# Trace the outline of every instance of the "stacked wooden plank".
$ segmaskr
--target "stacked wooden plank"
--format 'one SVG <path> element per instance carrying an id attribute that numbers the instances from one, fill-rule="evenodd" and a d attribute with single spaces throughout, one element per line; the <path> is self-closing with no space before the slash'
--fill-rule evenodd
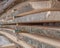
<path id="1" fill-rule="evenodd" d="M 50 1 L 42 1 L 38 2 L 28 2 L 29 5 L 26 5 L 29 7 L 26 7 L 26 6 L 23 8 L 19 10 L 14 12 L 15 13 L 11 13 L 14 15 L 8 14 L 15 17 L 16 18 L 12 19 L 11 23 L 9 20 L 5 23 L 5 22 L 0 25 L 4 25 L 8 27 L 5 28 L 3 28 L 1 29 L 0 34 L 4 35 L 6 37 L 10 40 L 15 44 L 19 46 L 22 46 L 22 48 L 60 48 L 60 28 L 58 27 L 52 26 L 54 27 L 48 26 L 42 26 L 41 23 L 44 23 L 42 24 L 47 23 L 53 23 L 57 22 L 57 24 L 60 23 L 60 11 L 59 6 L 57 9 L 56 6 L 52 6 L 50 3 L 52 2 Z M 16 31 L 17 35 L 16 36 L 14 32 L 15 30 L 16 24 L 20 24 L 17 26 L 18 30 L 20 30 L 20 31 L 18 34 Z M 6 28 L 9 27 L 11 29 Z M 32 11 L 29 10 L 32 9 Z M 13 28 L 13 32 L 12 29 L 11 28 Z M 32 24 L 34 25 L 29 25 Z M 28 8 L 28 11 L 27 9 Z M 38 25 L 39 24 L 41 25 Z M 3 29 L 3 32 L 2 30 Z"/>

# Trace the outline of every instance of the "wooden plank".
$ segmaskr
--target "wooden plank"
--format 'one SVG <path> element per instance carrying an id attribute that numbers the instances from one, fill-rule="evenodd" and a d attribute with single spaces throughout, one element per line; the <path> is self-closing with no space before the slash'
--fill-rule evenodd
<path id="1" fill-rule="evenodd" d="M 4 28 L 8 30 L 9 29 L 14 30 L 14 28 L 8 27 L 0 27 L 0 28 L 4 29 Z"/>
<path id="2" fill-rule="evenodd" d="M 15 44 L 13 43 L 11 44 L 0 46 L 0 48 L 16 48 Z"/>
<path id="3" fill-rule="evenodd" d="M 46 8 L 42 9 L 38 9 L 27 12 L 19 14 L 16 16 L 15 17 L 15 18 L 22 17 L 27 15 L 39 13 L 43 12 L 52 11 L 60 11 L 60 8 Z"/>
<path id="4" fill-rule="evenodd" d="M 36 26 L 32 25 L 34 26 L 28 25 L 17 25 L 20 27 L 24 26 L 25 27 L 31 27 L 43 29 L 51 29 L 56 30 L 60 30 L 60 27 L 50 26 L 38 26 L 34 25 Z M 3 27 L 2 30 L 4 28 L 8 30 L 15 30 L 15 28 L 11 28 L 11 26 L 9 27 Z M 16 26 L 15 24 L 14 26 Z M 12 24 L 12 26 L 13 26 L 13 25 Z M 0 28 L 1 28 L 1 27 L 0 26 Z"/>
<path id="5" fill-rule="evenodd" d="M 34 47 L 21 40 L 17 41 L 17 38 L 14 36 L 8 33 L 0 31 L 0 35 L 1 34 L 5 36 L 15 43 L 25 48 L 34 48 Z"/>
<path id="6" fill-rule="evenodd" d="M 43 20 L 39 21 L 36 21 L 24 22 L 12 23 L 6 23 L 0 24 L 1 25 L 17 25 L 15 24 L 24 25 L 37 25 L 41 23 L 60 23 L 60 20 Z"/>
<path id="7" fill-rule="evenodd" d="M 21 36 L 25 36 L 32 39 L 45 43 L 51 45 L 55 47 L 60 48 L 60 41 L 58 40 L 53 39 L 49 38 L 36 35 L 27 33 L 20 33 Z"/>
<path id="8" fill-rule="evenodd" d="M 46 29 L 51 29 L 56 30 L 60 30 L 60 27 L 51 26 L 53 27 L 49 26 L 38 26 L 34 25 L 36 26 L 26 25 L 19 25 L 20 27 L 24 26 L 25 27 L 33 27 L 31 28 L 35 27 L 34 28 Z"/>

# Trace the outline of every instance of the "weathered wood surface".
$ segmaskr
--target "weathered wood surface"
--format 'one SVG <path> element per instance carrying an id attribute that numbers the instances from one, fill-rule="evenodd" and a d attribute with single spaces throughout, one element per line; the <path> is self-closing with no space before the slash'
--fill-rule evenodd
<path id="1" fill-rule="evenodd" d="M 60 48 L 60 41 L 53 39 L 45 37 L 32 34 L 24 33 L 20 33 L 21 36 L 27 37 L 38 41 L 41 42 L 51 45 L 55 47 Z"/>
<path id="2" fill-rule="evenodd" d="M 38 27 L 34 26 L 36 27 L 32 26 L 20 26 L 20 30 L 30 32 L 28 33 L 33 33 L 45 36 L 54 38 L 59 39 L 60 39 L 60 28 L 56 28 L 46 27 L 39 26 L 41 27 L 36 26 Z"/>
<path id="3" fill-rule="evenodd" d="M 38 3 L 38 5 L 35 6 L 38 6 L 40 8 L 39 6 L 42 6 L 40 4 L 46 5 L 43 8 L 45 7 L 46 8 L 47 7 L 47 8 L 52 6 L 50 6 L 51 3 L 50 3 L 50 1 L 44 1 L 44 2 L 40 1 L 39 2 L 30 2 L 29 0 L 28 2 L 23 2 L 23 3 L 21 3 L 15 6 L 16 6 L 9 10 L 1 16 L 1 18 L 6 17 L 6 16 L 13 16 L 15 14 L 16 15 L 22 12 L 25 12 L 25 11 L 32 10 L 34 8 L 35 9 L 36 7 L 34 7 L 34 4 Z M 13 14 L 11 10 L 18 9 Z M 22 11 L 23 9 L 24 11 Z M 18 12 L 20 12 L 18 13 Z M 42 8 L 42 7 L 41 7 Z M 25 9 L 24 9 L 25 8 Z M 28 9 L 29 8 L 29 9 Z"/>
<path id="4" fill-rule="evenodd" d="M 19 4 L 10 9 L 6 12 L 3 14 L 2 14 L 0 19 L 4 18 L 5 20 L 6 16 L 9 18 L 13 16 L 15 16 L 20 13 L 22 13 L 28 11 L 33 10 L 33 9 L 29 3 L 27 2 L 22 2 L 24 3 L 19 3 Z M 15 9 L 17 10 L 13 12 L 14 9 Z"/>
<path id="5" fill-rule="evenodd" d="M 42 36 L 37 36 L 33 34 L 28 34 L 28 33 L 20 33 L 20 36 L 24 36 L 24 38 L 26 38 L 28 40 L 28 39 L 31 40 L 31 39 L 34 39 L 32 42 L 34 41 L 35 42 L 34 40 L 37 40 L 37 42 L 36 43 L 38 43 L 39 44 L 40 41 L 40 45 L 42 44 L 44 44 L 45 46 L 49 46 L 49 48 L 54 48 L 57 47 L 58 48 L 59 47 L 59 43 L 60 41 L 54 39 L 51 39 L 46 37 L 42 37 Z M 9 35 L 9 37 L 8 38 L 10 37 L 10 35 L 8 33 L 6 33 L 5 32 L 3 33 L 3 32 L 0 32 L 0 34 L 5 35 L 7 37 Z M 20 44 L 20 42 L 16 44 Z M 32 46 L 36 46 L 36 44 Z M 13 42 L 15 42 L 16 43 L 16 42 L 13 40 Z M 49 42 L 49 39 L 51 42 Z M 11 35 L 11 37 L 13 36 Z M 12 40 L 11 38 L 10 40 Z M 8 35 L 5 34 L 8 34 Z M 31 38 L 31 39 L 28 38 Z M 29 42 L 29 41 L 26 41 Z M 51 43 L 51 42 L 53 42 Z M 55 44 L 55 43 L 57 43 Z M 42 47 L 40 46 L 40 47 Z M 27 38 L 26 38 L 27 37 Z M 16 39 L 16 38 L 15 38 Z M 47 40 L 47 41 L 46 41 Z M 46 43 L 47 42 L 47 43 Z M 28 43 L 29 44 L 29 43 Z M 56 44 L 57 44 L 57 45 Z M 56 45 L 56 46 L 55 45 Z M 58 46 L 58 47 L 57 46 Z"/>
<path id="6" fill-rule="evenodd" d="M 16 45 L 12 43 L 13 44 L 11 44 L 0 46 L 0 48 L 16 48 Z"/>
<path id="7" fill-rule="evenodd" d="M 0 31 L 0 35 L 1 34 L 5 36 L 15 43 L 25 48 L 34 48 L 34 47 L 30 45 L 25 42 L 20 40 L 18 41 L 17 42 L 17 38 L 14 36 L 8 33 Z"/>
<path id="8" fill-rule="evenodd" d="M 46 27 L 42 26 L 28 26 L 26 25 L 22 26 L 24 25 L 20 26 L 22 25 L 18 26 L 18 29 L 21 31 L 25 31 L 29 33 L 33 33 L 45 36 L 54 38 L 59 39 L 60 39 L 60 28 L 56 27 L 51 27 L 47 26 L 49 27 L 45 26 Z M 15 25 L 10 25 L 10 27 L 9 25 L 10 29 L 6 28 L 2 28 L 0 29 L 7 32 L 11 32 L 15 30 L 12 29 L 15 29 Z"/>
<path id="9" fill-rule="evenodd" d="M 60 16 L 60 11 L 50 11 L 52 12 L 48 11 L 50 12 L 46 12 L 33 14 L 27 15 L 25 17 L 25 15 L 22 17 L 23 16 L 19 16 L 19 18 L 14 18 L 16 19 L 9 21 L 11 20 L 6 21 L 7 23 L 5 24 L 12 23 L 36 23 L 49 22 L 60 22 L 60 18 L 59 14 Z M 19 15 L 23 15 L 25 13 L 21 14 Z M 48 13 L 51 12 L 50 13 L 50 14 Z M 49 14 L 49 15 L 46 15 L 48 14 Z M 17 16 L 16 15 L 16 17 L 17 17 Z M 5 22 L 4 21 L 4 23 L 5 23 Z"/>
<path id="10" fill-rule="evenodd" d="M 44 12 L 51 11 L 60 11 L 60 8 L 45 8 L 43 9 L 38 9 L 27 12 L 17 15 L 16 17 L 29 15 L 32 14 Z"/>

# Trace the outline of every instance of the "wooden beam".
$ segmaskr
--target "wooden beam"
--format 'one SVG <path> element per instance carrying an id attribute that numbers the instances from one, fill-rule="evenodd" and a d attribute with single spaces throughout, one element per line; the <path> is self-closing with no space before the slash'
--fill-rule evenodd
<path id="1" fill-rule="evenodd" d="M 40 21 L 36 21 L 24 22 L 18 22 L 19 25 L 37 25 L 43 23 L 60 23 L 60 20 L 42 20 Z M 4 24 L 0 24 L 1 25 L 16 25 L 18 23 L 2 23 Z"/>
<path id="2" fill-rule="evenodd" d="M 60 30 L 60 27 L 51 26 L 53 27 L 49 26 L 37 26 L 25 25 L 19 25 L 20 27 L 24 26 L 25 27 L 37 28 L 44 29 L 49 29 Z"/>
<path id="3" fill-rule="evenodd" d="M 9 27 L 0 27 L 0 28 L 4 29 L 2 28 L 14 30 L 16 29 Z"/>
<path id="4" fill-rule="evenodd" d="M 60 30 L 60 27 L 50 26 L 38 26 L 34 25 L 36 26 L 32 25 L 34 26 L 28 25 L 19 25 L 19 27 L 23 27 L 21 26 L 27 27 L 25 26 L 30 27 L 38 28 L 45 29 L 51 29 Z M 9 27 L 5 27 L 5 29 L 9 29 L 14 30 L 14 28 Z M 12 26 L 13 26 L 13 25 L 12 24 Z M 15 26 L 15 25 L 14 24 L 14 26 Z"/>
<path id="5" fill-rule="evenodd" d="M 11 44 L 0 46 L 0 48 L 16 48 L 16 45 L 13 43 Z"/>
<path id="6" fill-rule="evenodd" d="M 52 11 L 60 11 L 60 8 L 46 8 L 42 9 L 37 9 L 27 12 L 19 14 L 16 16 L 15 17 L 15 18 L 22 17 L 27 15 L 39 13 L 43 12 Z"/>
<path id="7" fill-rule="evenodd" d="M 21 36 L 27 37 L 38 41 L 41 42 L 51 45 L 55 47 L 60 48 L 60 41 L 58 40 L 53 39 L 46 37 L 44 37 L 32 34 L 26 33 L 20 33 Z"/>

